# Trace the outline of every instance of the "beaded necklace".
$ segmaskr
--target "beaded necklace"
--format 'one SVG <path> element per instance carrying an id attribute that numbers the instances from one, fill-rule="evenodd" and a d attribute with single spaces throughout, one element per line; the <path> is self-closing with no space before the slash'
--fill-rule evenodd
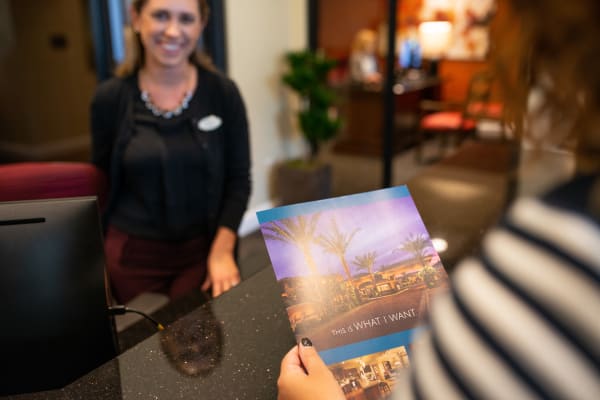
<path id="1" fill-rule="evenodd" d="M 146 108 L 151 111 L 153 115 L 167 119 L 180 115 L 184 110 L 188 108 L 191 99 L 193 95 L 193 91 L 191 90 L 186 91 L 181 101 L 178 106 L 171 110 L 164 110 L 158 107 L 152 102 L 150 94 L 147 91 L 143 90 L 140 95 L 141 100 L 143 101 Z"/>
<path id="2" fill-rule="evenodd" d="M 167 119 L 169 119 L 179 115 L 188 108 L 191 99 L 193 95 L 193 89 L 188 89 L 184 94 L 182 99 L 178 105 L 174 108 L 169 110 L 160 108 L 155 104 L 153 102 L 150 93 L 146 90 L 141 90 L 140 97 L 146 108 L 155 116 Z M 189 88 L 192 86 L 195 75 L 193 73 L 189 75 L 187 84 Z"/>

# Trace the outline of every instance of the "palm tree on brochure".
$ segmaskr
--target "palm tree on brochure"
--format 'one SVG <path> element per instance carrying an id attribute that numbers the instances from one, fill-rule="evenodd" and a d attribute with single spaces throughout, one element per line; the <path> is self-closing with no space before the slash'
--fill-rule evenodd
<path id="1" fill-rule="evenodd" d="M 426 258 L 431 255 L 430 251 L 432 247 L 430 240 L 423 234 L 410 234 L 405 240 L 397 249 L 410 253 L 421 267 L 425 267 Z"/>
<path id="2" fill-rule="evenodd" d="M 348 234 L 340 231 L 335 218 L 332 218 L 331 223 L 332 229 L 329 235 L 320 235 L 316 241 L 326 252 L 336 255 L 339 259 L 349 282 L 353 284 L 351 272 L 345 257 L 349 245 L 355 235 L 359 230 L 359 228 L 354 229 L 351 233 Z"/>
<path id="3" fill-rule="evenodd" d="M 422 267 L 419 273 L 429 288 L 435 286 L 437 275 L 435 268 L 434 268 L 426 262 L 426 258 L 431 255 L 432 245 L 430 240 L 424 234 L 411 234 L 398 249 L 412 254 L 417 262 Z"/>
<path id="4" fill-rule="evenodd" d="M 269 222 L 262 227 L 263 235 L 265 239 L 275 240 L 295 245 L 301 250 L 309 270 L 312 275 L 318 275 L 318 269 L 310 251 L 310 245 L 316 241 L 315 233 L 318 220 L 320 213 L 316 213 L 309 217 L 300 215 L 300 216 L 286 218 Z"/>
<path id="5" fill-rule="evenodd" d="M 352 289 L 350 295 L 354 304 L 360 304 L 360 297 L 358 289 L 353 281 L 351 271 L 346 259 L 346 253 L 349 245 L 355 235 L 360 229 L 356 228 L 350 233 L 341 232 L 334 217 L 332 217 L 331 222 L 332 228 L 329 235 L 321 235 L 317 238 L 317 242 L 326 252 L 334 254 L 338 257 L 347 277 L 347 281 L 350 285 Z"/>
<path id="6" fill-rule="evenodd" d="M 316 213 L 309 216 L 303 216 L 303 215 L 272 221 L 262 227 L 263 235 L 265 239 L 270 239 L 292 244 L 297 246 L 301 251 L 306 262 L 310 275 L 308 287 L 308 292 L 304 295 L 308 297 L 304 301 L 308 301 L 309 297 L 317 301 L 318 307 L 319 318 L 326 316 L 328 312 L 320 284 L 318 278 L 318 268 L 312 256 L 310 245 L 316 241 L 315 233 L 320 213 Z"/>
<path id="7" fill-rule="evenodd" d="M 356 256 L 352 263 L 362 270 L 367 270 L 370 275 L 371 279 L 374 285 L 374 277 L 372 269 L 375 262 L 376 256 L 377 258 L 376 252 L 368 252 L 365 254 L 360 256 Z"/>

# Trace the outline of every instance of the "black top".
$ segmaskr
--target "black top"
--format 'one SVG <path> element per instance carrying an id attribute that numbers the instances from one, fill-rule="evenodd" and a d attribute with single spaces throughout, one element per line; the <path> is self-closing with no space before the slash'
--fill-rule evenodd
<path id="1" fill-rule="evenodd" d="M 125 149 L 122 168 L 124 184 L 110 222 L 120 229 L 143 237 L 166 238 L 192 237 L 206 233 L 207 224 L 206 213 L 201 199 L 205 193 L 205 184 L 202 180 L 207 151 L 200 138 L 201 130 L 191 122 L 200 105 L 197 97 L 193 97 L 189 108 L 180 115 L 170 119 L 154 116 L 141 99 L 139 88 L 136 87 L 134 99 L 134 132 Z M 194 95 L 201 96 L 203 82 L 199 82 Z"/>
<path id="2" fill-rule="evenodd" d="M 141 101 L 136 75 L 125 78 L 114 78 L 102 83 L 97 89 L 92 106 L 93 162 L 107 173 L 110 183 L 109 201 L 105 214 L 105 222 L 114 224 L 125 232 L 144 237 L 172 240 L 186 239 L 203 234 L 214 235 L 218 226 L 224 226 L 236 231 L 245 210 L 250 192 L 248 128 L 244 104 L 234 83 L 220 74 L 198 67 L 198 85 L 188 108 L 179 116 L 169 119 L 154 116 Z"/>

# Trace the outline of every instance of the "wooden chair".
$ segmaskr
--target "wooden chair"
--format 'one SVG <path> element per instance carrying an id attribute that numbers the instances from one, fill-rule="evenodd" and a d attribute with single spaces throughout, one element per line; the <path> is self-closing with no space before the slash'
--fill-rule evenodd
<path id="1" fill-rule="evenodd" d="M 439 140 L 439 156 L 433 160 L 441 159 L 452 138 L 459 143 L 465 138 L 474 134 L 479 120 L 484 119 L 502 120 L 503 104 L 490 101 L 493 82 L 493 75 L 489 72 L 485 71 L 473 75 L 470 81 L 465 101 L 461 103 L 438 102 L 426 101 L 421 103 L 422 114 L 419 125 L 417 156 L 417 161 L 421 163 L 432 160 L 424 160 L 424 150 L 425 140 L 429 137 L 433 137 Z"/>

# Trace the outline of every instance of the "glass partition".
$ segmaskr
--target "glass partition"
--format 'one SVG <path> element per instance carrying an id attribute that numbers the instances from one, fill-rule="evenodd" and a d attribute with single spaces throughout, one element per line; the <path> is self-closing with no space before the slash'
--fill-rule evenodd
<path id="1" fill-rule="evenodd" d="M 366 2 L 358 0 L 322 0 L 317 3 L 316 19 L 317 49 L 336 61 L 337 65 L 330 75 L 330 84 L 336 89 L 338 96 L 338 110 L 343 120 L 342 128 L 328 154 L 333 162 L 339 160 L 339 168 L 345 168 L 345 160 L 350 158 L 363 167 L 358 170 L 370 175 L 370 179 L 360 179 L 338 183 L 337 192 L 342 194 L 374 189 L 407 181 L 418 168 L 410 168 L 404 176 L 393 177 L 393 163 L 403 157 L 408 157 L 407 152 L 416 145 L 420 110 L 420 104 L 423 100 L 439 98 L 439 79 L 429 73 L 427 60 L 423 60 L 418 35 L 420 3 L 412 1 L 383 0 Z"/>
<path id="2" fill-rule="evenodd" d="M 453 153 L 464 140 L 489 132 L 502 139 L 502 107 L 490 71 L 488 33 L 496 8 L 494 0 L 468 0 L 457 2 L 434 0 L 321 0 L 310 3 L 317 9 L 311 12 L 311 30 L 316 38 L 315 48 L 338 63 L 328 79 L 338 94 L 338 111 L 343 119 L 343 125 L 328 154 L 333 160 L 349 158 L 372 178 L 368 185 L 354 184 L 364 179 L 350 179 L 339 184 L 335 193 L 344 194 L 404 183 L 424 165 L 441 159 Z M 485 89 L 476 94 L 477 100 L 471 95 L 472 81 L 481 77 L 486 81 Z M 457 121 L 457 129 L 446 127 L 448 119 Z M 428 126 L 423 119 L 433 113 L 453 111 L 427 119 Z M 482 114 L 470 115 L 473 110 L 485 110 Z M 476 103 L 473 109 L 466 106 L 471 100 Z"/>

